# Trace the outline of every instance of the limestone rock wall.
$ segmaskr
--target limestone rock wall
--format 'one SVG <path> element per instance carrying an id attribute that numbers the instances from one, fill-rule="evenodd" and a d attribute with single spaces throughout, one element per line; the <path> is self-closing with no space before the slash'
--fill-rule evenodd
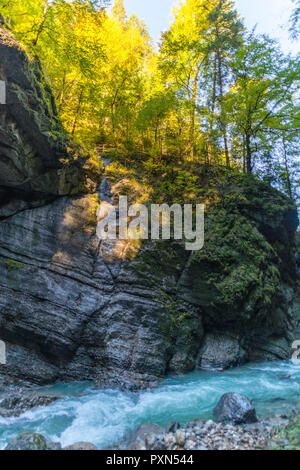
<path id="1" fill-rule="evenodd" d="M 258 181 L 233 174 L 219 180 L 206 172 L 201 183 L 210 195 L 215 190 L 216 205 L 206 205 L 205 248 L 197 253 L 189 253 L 179 241 L 144 242 L 141 246 L 117 241 L 100 243 L 96 235 L 96 213 L 99 195 L 110 198 L 105 181 L 97 194 L 97 175 L 86 172 L 84 159 L 75 160 L 66 153 L 65 135 L 57 116 L 52 96 L 41 74 L 38 64 L 32 63 L 8 33 L 0 29 L 0 79 L 7 83 L 7 103 L 0 106 L 0 339 L 6 342 L 7 364 L 0 366 L 0 383 L 6 384 L 27 382 L 41 384 L 62 381 L 93 379 L 99 387 L 112 386 L 134 389 L 156 383 L 166 375 L 189 372 L 197 368 L 221 368 L 235 366 L 248 360 L 265 359 L 281 359 L 290 357 L 292 340 L 300 338 L 299 268 L 296 264 L 295 249 L 295 231 L 298 225 L 297 212 L 292 203 L 277 191 Z"/>

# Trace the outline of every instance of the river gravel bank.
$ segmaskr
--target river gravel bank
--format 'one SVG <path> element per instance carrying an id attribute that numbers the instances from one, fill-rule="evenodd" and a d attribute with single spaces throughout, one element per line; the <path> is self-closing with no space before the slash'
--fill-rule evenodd
<path id="1" fill-rule="evenodd" d="M 206 421 L 199 419 L 192 421 L 185 426 L 173 432 L 164 432 L 158 429 L 153 433 L 151 429 L 153 425 L 143 425 L 133 441 L 125 449 L 132 450 L 211 450 L 266 450 L 274 447 L 278 434 L 287 427 L 290 421 L 288 418 L 275 417 L 262 420 L 254 424 L 235 426 L 216 423 L 211 420 Z M 147 426 L 149 426 L 149 433 L 147 433 Z"/>
<path id="2" fill-rule="evenodd" d="M 142 425 L 136 430 L 134 438 L 126 448 L 119 444 L 108 450 L 123 450 L 140 451 L 144 450 L 159 451 L 214 451 L 237 450 L 269 450 L 290 445 L 289 441 L 282 439 L 283 435 L 295 419 L 290 420 L 283 418 L 271 418 L 249 425 L 239 426 L 227 425 L 199 419 L 189 423 L 185 427 L 176 429 L 179 423 L 171 423 L 172 433 L 150 423 Z M 99 450 L 91 442 L 78 442 L 70 446 L 62 447 L 61 443 L 49 441 L 45 436 L 35 433 L 23 432 L 9 442 L 4 450 Z"/>

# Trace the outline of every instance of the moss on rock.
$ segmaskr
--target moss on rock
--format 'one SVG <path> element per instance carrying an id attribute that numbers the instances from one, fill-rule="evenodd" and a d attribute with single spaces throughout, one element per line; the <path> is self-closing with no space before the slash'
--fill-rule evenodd
<path id="1" fill-rule="evenodd" d="M 226 308 L 239 316 L 242 306 L 248 304 L 244 313 L 245 317 L 250 319 L 254 311 L 264 310 L 272 304 L 273 297 L 280 286 L 279 258 L 275 251 L 262 234 L 249 221 L 245 216 L 235 212 L 229 212 L 223 209 L 209 211 L 206 220 L 205 243 L 204 249 L 195 254 L 194 262 L 199 263 L 199 272 L 204 282 L 215 287 L 219 294 L 212 301 L 212 305 Z"/>

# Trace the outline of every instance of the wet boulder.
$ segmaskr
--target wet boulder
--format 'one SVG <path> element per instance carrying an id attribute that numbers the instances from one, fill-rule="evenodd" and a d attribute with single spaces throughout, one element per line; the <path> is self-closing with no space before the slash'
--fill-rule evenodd
<path id="1" fill-rule="evenodd" d="M 93 444 L 89 442 L 78 442 L 71 445 L 63 448 L 63 450 L 74 451 L 95 451 L 99 449 Z"/>
<path id="2" fill-rule="evenodd" d="M 29 432 L 22 432 L 14 439 L 9 442 L 5 449 L 6 450 L 28 450 L 32 451 L 32 450 L 36 451 L 47 450 L 47 442 L 45 437 L 40 434 Z"/>
<path id="3" fill-rule="evenodd" d="M 24 451 L 28 450 L 32 451 L 33 450 L 42 451 L 46 450 L 47 451 L 53 451 L 62 450 L 61 444 L 58 442 L 53 442 L 46 439 L 43 435 L 36 433 L 27 431 L 20 433 L 17 437 L 13 439 L 9 442 L 4 450 L 9 450 L 18 451 L 16 450 Z"/>
<path id="4" fill-rule="evenodd" d="M 215 370 L 220 369 L 225 369 L 241 365 L 246 362 L 246 353 L 240 345 L 237 337 L 224 334 L 215 334 L 211 333 L 206 335 L 198 361 L 198 367 L 202 369 L 211 369 Z"/>
<path id="5" fill-rule="evenodd" d="M 216 406 L 213 411 L 213 415 L 217 422 L 221 422 L 224 424 L 232 424 L 236 425 L 243 424 L 249 424 L 257 422 L 257 418 L 255 409 L 252 404 L 251 400 L 246 396 L 241 394 L 235 393 L 228 393 L 223 395 Z"/>
<path id="6" fill-rule="evenodd" d="M 42 406 L 47 406 L 60 399 L 60 396 L 41 394 L 35 393 L 31 393 L 26 395 L 20 394 L 13 394 L 8 397 L 4 399 L 0 402 L 0 415 L 6 418 L 11 417 L 17 417 L 28 410 L 31 409 Z"/>
<path id="7" fill-rule="evenodd" d="M 163 450 L 165 447 L 165 445 L 163 437 L 165 432 L 163 428 L 157 425 L 151 423 L 147 423 L 138 427 L 131 435 L 126 450 Z"/>

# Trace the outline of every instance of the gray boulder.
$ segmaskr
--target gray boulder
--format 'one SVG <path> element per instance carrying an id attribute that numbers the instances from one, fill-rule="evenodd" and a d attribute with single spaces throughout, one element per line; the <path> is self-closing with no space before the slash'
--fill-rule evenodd
<path id="1" fill-rule="evenodd" d="M 40 434 L 29 432 L 22 432 L 18 437 L 10 441 L 4 450 L 35 450 L 39 451 L 43 450 L 47 450 L 47 442 L 44 436 Z"/>
<path id="2" fill-rule="evenodd" d="M 198 367 L 202 369 L 225 369 L 243 364 L 246 359 L 246 354 L 242 347 L 241 347 L 237 338 L 233 336 L 224 334 L 212 334 L 214 333 L 206 335 L 203 346 L 200 353 L 198 363 Z"/>
<path id="3" fill-rule="evenodd" d="M 60 443 L 58 442 L 47 442 L 47 449 L 45 450 L 52 451 L 50 450 L 55 451 L 62 450 L 62 447 Z"/>
<path id="4" fill-rule="evenodd" d="M 151 423 L 147 423 L 138 427 L 131 435 L 126 450 L 163 450 L 165 447 L 165 445 L 163 437 L 165 432 L 163 428 L 157 425 Z"/>
<path id="5" fill-rule="evenodd" d="M 56 401 L 60 399 L 61 397 L 53 395 L 48 395 L 33 393 L 27 395 L 19 394 L 15 394 L 11 395 L 0 402 L 0 416 L 6 417 L 17 417 L 26 411 L 33 408 L 41 406 L 47 406 Z"/>
<path id="6" fill-rule="evenodd" d="M 21 433 L 15 438 L 10 441 L 7 445 L 5 450 L 19 450 L 24 451 L 28 450 L 49 451 L 53 451 L 62 450 L 62 445 L 58 442 L 54 442 L 47 440 L 43 435 L 36 433 L 26 431 Z"/>
<path id="7" fill-rule="evenodd" d="M 250 399 L 244 395 L 236 393 L 228 393 L 223 395 L 216 406 L 213 411 L 213 415 L 216 421 L 221 422 L 225 424 L 232 424 L 236 425 L 241 424 L 249 424 L 257 422 L 257 418 L 255 408 L 254 408 Z"/>
<path id="8" fill-rule="evenodd" d="M 62 450 L 75 451 L 95 451 L 99 449 L 93 444 L 88 442 L 79 442 L 78 443 L 74 443 L 74 444 L 63 448 Z"/>

